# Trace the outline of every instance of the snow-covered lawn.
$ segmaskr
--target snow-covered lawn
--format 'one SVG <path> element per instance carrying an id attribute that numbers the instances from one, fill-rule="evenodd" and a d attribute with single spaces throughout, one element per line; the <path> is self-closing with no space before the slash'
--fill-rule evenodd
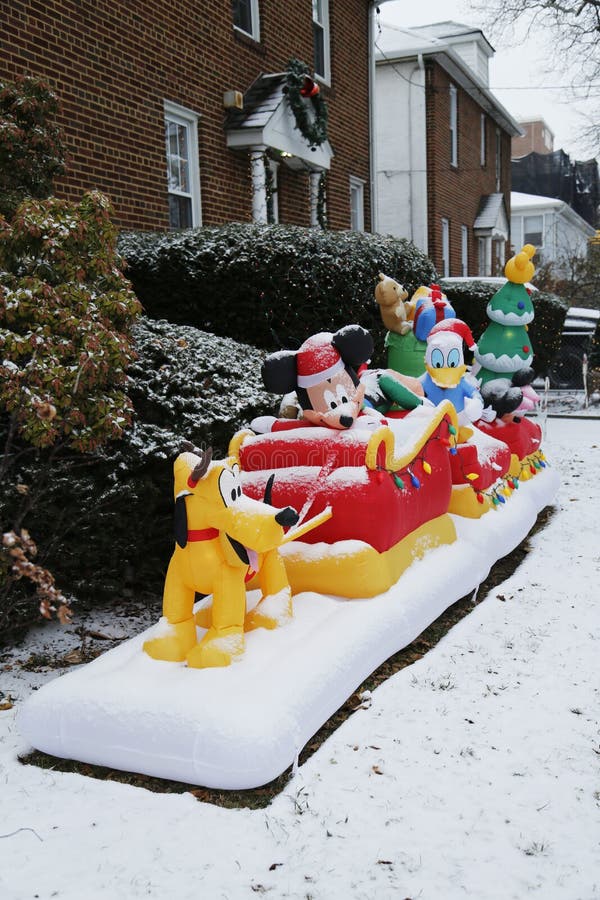
<path id="1" fill-rule="evenodd" d="M 545 528 L 534 535 L 526 562 L 419 662 L 401 671 L 373 693 L 371 705 L 356 712 L 301 768 L 270 806 L 261 810 L 227 810 L 197 801 L 191 794 L 155 794 L 139 788 L 19 764 L 16 756 L 28 749 L 17 728 L 16 712 L 31 690 L 57 674 L 24 671 L 17 663 L 55 641 L 52 628 L 33 634 L 13 656 L 13 667 L 3 672 L 0 690 L 18 700 L 15 707 L 0 713 L 0 898 L 71 898 L 249 898 L 263 893 L 274 898 L 362 898 L 506 900 L 534 896 L 548 900 L 589 900 L 600 895 L 600 617 L 598 611 L 600 468 L 600 420 L 548 419 L 544 450 L 563 478 L 556 509 Z M 68 649 L 68 634 L 55 638 Z M 127 625 L 116 619 L 112 634 Z"/>

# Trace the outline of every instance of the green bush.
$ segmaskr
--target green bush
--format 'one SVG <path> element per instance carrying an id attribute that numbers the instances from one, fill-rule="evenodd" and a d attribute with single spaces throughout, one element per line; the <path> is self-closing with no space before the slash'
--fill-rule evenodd
<path id="1" fill-rule="evenodd" d="M 194 329 L 143 318 L 131 329 L 137 358 L 128 371 L 128 392 L 135 409 L 133 425 L 119 440 L 107 443 L 86 454 L 76 453 L 64 446 L 58 454 L 49 448 L 34 448 L 17 440 L 13 477 L 0 483 L 0 504 L 9 520 L 19 513 L 24 492 L 35 491 L 51 462 L 51 473 L 37 497 L 34 511 L 24 521 L 36 538 L 38 549 L 37 562 L 51 570 L 64 592 L 76 596 L 79 605 L 103 601 L 118 604 L 120 598 L 133 591 L 154 604 L 159 615 L 163 580 L 173 545 L 172 527 L 173 495 L 172 464 L 183 440 L 213 445 L 216 458 L 225 455 L 230 437 L 256 415 L 272 411 L 273 396 L 264 391 L 259 372 L 264 353 Z M 0 642 L 38 619 L 37 604 L 21 602 L 0 603 Z M 7 439 L 8 419 L 0 416 L 0 445 Z"/>
<path id="2" fill-rule="evenodd" d="M 56 122 L 59 106 L 57 97 L 44 82 L 32 77 L 21 77 L 14 82 L 0 81 L 0 214 L 10 218 L 18 205 L 25 197 L 46 198 L 51 193 L 53 179 L 64 172 L 65 153 L 60 130 Z"/>
<path id="3" fill-rule="evenodd" d="M 529 328 L 534 355 L 533 366 L 537 374 L 544 376 L 559 350 L 563 325 L 569 304 L 557 295 L 541 291 L 532 293 L 535 317 Z M 457 316 L 469 324 L 475 340 L 479 339 L 490 322 L 486 314 L 486 305 L 500 286 L 476 280 L 461 282 L 446 281 L 442 278 L 440 285 L 456 312 Z"/>
<path id="4" fill-rule="evenodd" d="M 410 292 L 436 278 L 431 261 L 409 241 L 357 232 L 327 232 L 299 227 L 231 224 L 221 227 L 207 227 L 162 235 L 133 233 L 121 235 L 119 249 L 128 262 L 127 272 L 147 315 L 193 326 L 265 349 L 296 348 L 312 333 L 335 330 L 348 323 L 358 323 L 371 330 L 377 347 L 383 348 L 384 330 L 373 294 L 379 271 L 402 282 Z"/>
<path id="5" fill-rule="evenodd" d="M 56 540 L 55 523 L 68 513 L 62 503 L 71 500 L 70 517 L 79 517 L 82 497 L 70 496 L 67 487 L 53 517 L 44 522 L 39 512 L 61 478 L 62 457 L 72 452 L 84 455 L 121 436 L 131 420 L 132 406 L 126 392 L 126 368 L 134 357 L 129 328 L 139 315 L 140 305 L 119 268 L 120 260 L 116 252 L 116 233 L 108 200 L 98 193 L 86 194 L 78 206 L 53 198 L 46 200 L 25 199 L 17 208 L 10 223 L 0 216 L 0 481 L 2 496 L 0 560 L 0 633 L 13 622 L 61 611 L 65 601 L 45 561 L 45 549 Z M 23 476 L 30 459 L 36 460 L 35 477 Z M 81 455 L 74 466 L 90 466 L 90 457 Z M 87 548 L 81 547 L 81 556 L 84 560 Z"/>

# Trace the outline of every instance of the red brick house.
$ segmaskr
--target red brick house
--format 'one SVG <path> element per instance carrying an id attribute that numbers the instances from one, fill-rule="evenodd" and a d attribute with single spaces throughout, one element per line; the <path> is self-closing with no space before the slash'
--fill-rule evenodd
<path id="1" fill-rule="evenodd" d="M 371 228 L 369 95 L 371 0 L 214 0 L 210 4 L 184 0 L 118 2 L 114 0 L 13 0 L 2 4 L 2 27 L 0 31 L 0 80 L 28 74 L 44 78 L 57 93 L 62 103 L 62 123 L 70 156 L 68 173 L 56 183 L 57 195 L 77 200 L 83 191 L 96 187 L 111 197 L 120 227 L 149 230 L 253 220 L 308 225 L 317 222 L 319 175 L 326 171 L 326 206 L 329 228 Z M 298 128 L 285 93 L 285 74 L 291 58 L 306 62 L 328 106 L 328 139 L 313 150 Z M 315 118 L 315 103 L 306 98 L 309 121 Z M 245 98 L 244 110 L 239 110 L 240 94 Z"/>
<path id="2" fill-rule="evenodd" d="M 520 133 L 519 126 L 488 89 L 488 61 L 494 50 L 480 31 L 451 21 L 412 29 L 384 26 L 376 39 L 376 158 L 379 231 L 411 239 L 430 256 L 442 276 L 464 276 L 501 274 L 509 247 L 511 171 L 511 138 Z"/>

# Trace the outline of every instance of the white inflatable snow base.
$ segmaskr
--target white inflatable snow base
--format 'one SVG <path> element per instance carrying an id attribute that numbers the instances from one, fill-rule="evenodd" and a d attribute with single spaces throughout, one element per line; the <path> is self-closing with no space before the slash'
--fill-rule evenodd
<path id="1" fill-rule="evenodd" d="M 214 788 L 247 789 L 267 783 L 285 771 L 307 741 L 373 670 L 393 654 L 410 643 L 451 604 L 478 588 L 494 563 L 518 545 L 532 528 L 539 512 L 553 501 L 559 486 L 558 474 L 549 466 L 516 490 L 505 504 L 476 520 L 454 517 L 458 536 L 456 543 L 432 550 L 421 561 L 416 561 L 386 593 L 364 600 L 346 600 L 305 592 L 294 597 L 295 618 L 289 625 L 273 631 L 259 629 L 248 634 L 244 659 L 228 668 L 196 670 L 181 664 L 155 661 L 143 653 L 142 644 L 156 626 L 75 671 L 59 677 L 31 696 L 20 712 L 19 729 L 32 746 L 55 756 Z"/>

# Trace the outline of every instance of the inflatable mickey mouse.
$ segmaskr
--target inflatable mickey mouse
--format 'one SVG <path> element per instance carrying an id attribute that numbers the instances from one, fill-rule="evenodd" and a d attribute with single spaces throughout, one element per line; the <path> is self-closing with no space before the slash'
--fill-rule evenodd
<path id="1" fill-rule="evenodd" d="M 373 339 L 367 330 L 358 325 L 348 325 L 334 333 L 321 332 L 308 338 L 297 351 L 285 350 L 271 354 L 264 361 L 261 372 L 266 389 L 271 392 L 285 395 L 295 390 L 302 416 L 299 420 L 277 419 L 273 416 L 263 416 L 253 420 L 251 426 L 256 432 L 278 431 L 310 425 L 319 425 L 339 430 L 352 428 L 360 417 L 360 425 L 381 424 L 382 417 L 365 398 L 366 387 L 360 380 L 357 372 L 371 358 L 374 348 Z M 400 394 L 405 397 L 408 408 L 421 403 L 422 388 L 416 379 L 395 376 L 396 395 L 393 399 L 397 402 Z"/>

